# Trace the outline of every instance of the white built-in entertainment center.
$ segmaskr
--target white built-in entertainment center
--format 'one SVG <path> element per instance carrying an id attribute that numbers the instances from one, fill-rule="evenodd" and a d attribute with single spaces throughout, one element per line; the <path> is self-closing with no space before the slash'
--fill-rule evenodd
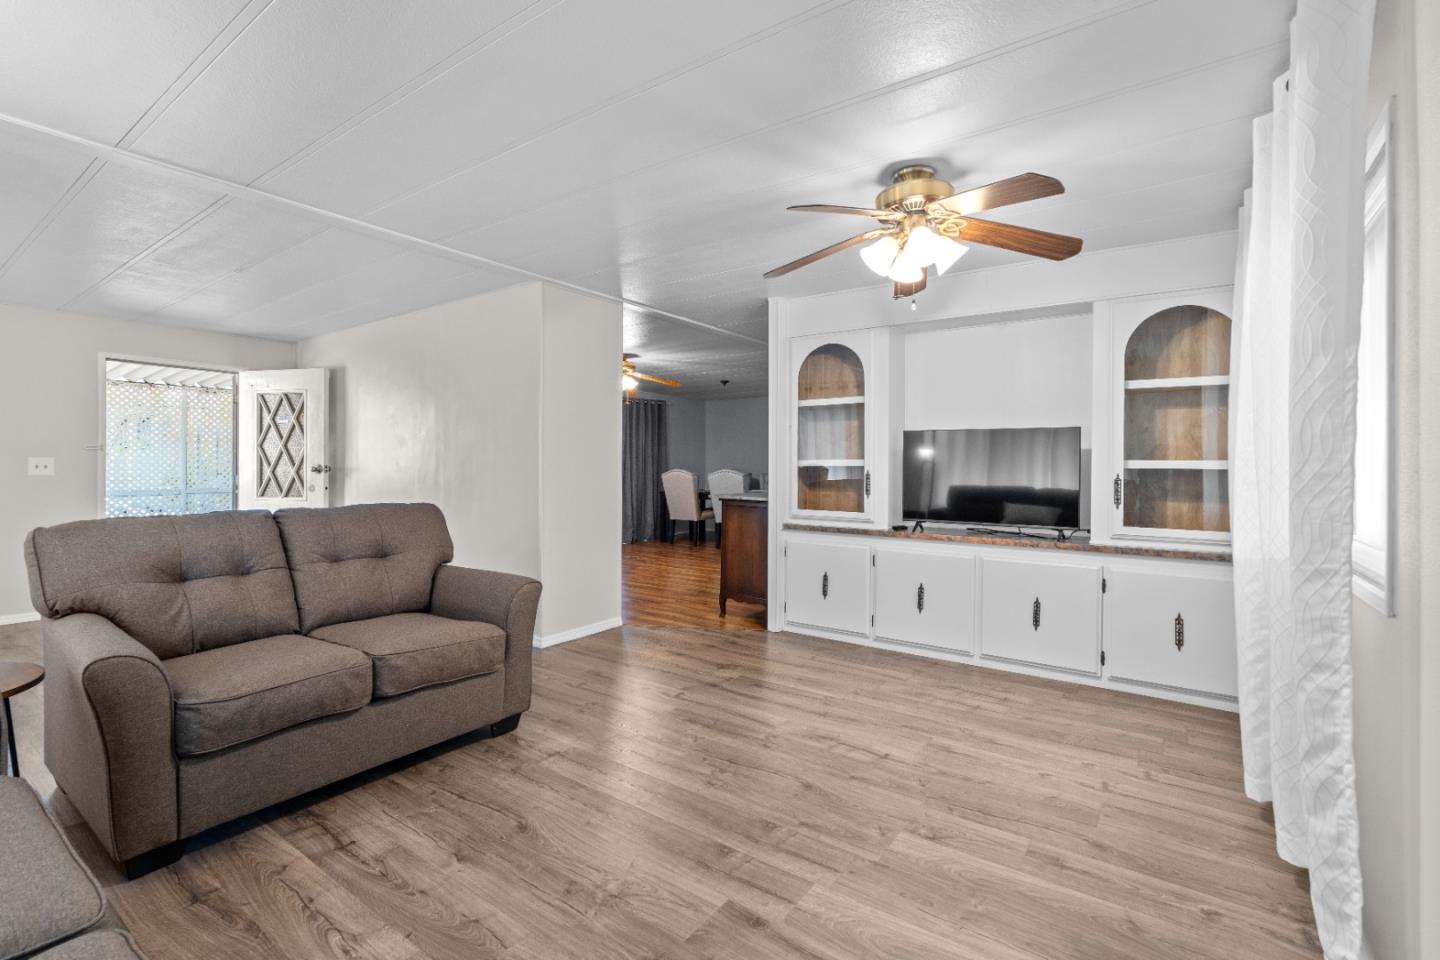
<path id="1" fill-rule="evenodd" d="M 1235 234 L 1222 233 L 1157 244 L 1097 251 L 1061 263 L 1031 262 L 963 272 L 933 284 L 914 301 L 892 301 L 889 289 L 875 287 L 770 301 L 771 510 L 769 627 L 1233 710 L 1237 686 L 1228 508 L 1230 361 Z M 1075 426 L 1081 427 L 1081 534 L 1064 543 L 1049 529 L 1029 538 L 978 532 L 967 526 L 929 522 L 921 534 L 902 524 L 902 439 L 905 431 Z"/>

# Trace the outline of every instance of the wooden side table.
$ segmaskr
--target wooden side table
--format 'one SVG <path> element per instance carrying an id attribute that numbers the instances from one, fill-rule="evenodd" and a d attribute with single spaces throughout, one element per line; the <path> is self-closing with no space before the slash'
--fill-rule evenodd
<path id="1" fill-rule="evenodd" d="M 0 661 L 0 701 L 3 705 L 4 725 L 8 742 L 8 774 L 19 777 L 18 756 L 10 701 L 11 697 L 37 686 L 43 680 L 45 673 L 43 667 L 28 662 Z"/>

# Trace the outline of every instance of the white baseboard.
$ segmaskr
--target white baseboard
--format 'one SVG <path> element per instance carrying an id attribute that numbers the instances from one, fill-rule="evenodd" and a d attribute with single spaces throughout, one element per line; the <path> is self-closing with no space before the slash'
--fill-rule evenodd
<path id="1" fill-rule="evenodd" d="M 620 617 L 590 624 L 540 637 L 536 637 L 533 642 L 533 646 L 539 648 L 546 648 L 619 627 L 623 622 Z"/>
<path id="2" fill-rule="evenodd" d="M 36 621 L 40 619 L 39 614 L 34 612 L 5 615 L 0 615 L 0 626 Z"/>

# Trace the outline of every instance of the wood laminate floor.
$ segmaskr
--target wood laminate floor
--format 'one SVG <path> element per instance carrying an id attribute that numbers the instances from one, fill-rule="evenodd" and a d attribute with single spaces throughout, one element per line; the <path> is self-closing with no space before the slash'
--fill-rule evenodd
<path id="1" fill-rule="evenodd" d="M 676 543 L 648 542 L 625 544 L 622 548 L 623 585 L 622 607 L 623 621 L 628 624 L 698 627 L 725 630 L 765 630 L 765 606 L 732 600 L 724 617 L 719 615 L 720 553 L 713 542 L 693 546 L 681 534 Z"/>
<path id="2" fill-rule="evenodd" d="M 105 871 L 113 907 L 154 960 L 173 958 L 713 958 L 961 958 L 976 960 L 1319 958 L 1303 874 L 1278 860 L 1265 810 L 1242 797 L 1236 717 L 1216 711 L 792 635 L 633 626 L 536 652 L 534 707 L 510 737 L 452 743 L 217 830 L 174 866 L 127 884 Z M 46 784 L 37 766 L 42 687 L 16 699 L 26 772 Z M 0 629 L 0 656 L 34 655 L 39 630 L 30 625 Z M 84 825 L 71 833 L 95 857 Z"/>

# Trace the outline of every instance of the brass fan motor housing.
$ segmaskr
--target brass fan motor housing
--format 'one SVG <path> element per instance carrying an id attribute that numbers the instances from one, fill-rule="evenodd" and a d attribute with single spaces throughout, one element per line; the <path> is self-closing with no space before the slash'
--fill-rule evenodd
<path id="1" fill-rule="evenodd" d="M 929 203 L 952 196 L 955 192 L 951 183 L 937 178 L 935 168 L 925 165 L 905 166 L 893 174 L 893 186 L 888 187 L 877 195 L 875 205 L 878 210 L 902 210 L 913 213 L 923 210 Z"/>

